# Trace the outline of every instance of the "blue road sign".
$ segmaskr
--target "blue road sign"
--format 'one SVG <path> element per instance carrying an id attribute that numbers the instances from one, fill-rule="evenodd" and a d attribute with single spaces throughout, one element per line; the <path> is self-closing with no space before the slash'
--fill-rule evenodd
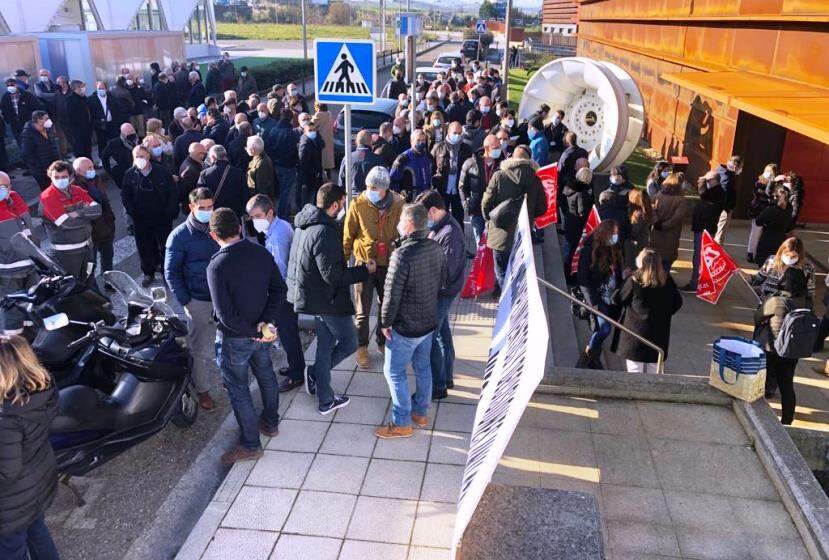
<path id="1" fill-rule="evenodd" d="M 476 32 L 479 33 L 486 33 L 487 31 L 487 24 L 485 20 L 477 20 L 476 23 Z"/>
<path id="2" fill-rule="evenodd" d="M 361 104 L 370 104 L 375 101 L 376 79 L 376 66 L 375 45 L 373 41 L 355 40 L 316 39 L 314 45 L 316 98 L 319 102 Z"/>

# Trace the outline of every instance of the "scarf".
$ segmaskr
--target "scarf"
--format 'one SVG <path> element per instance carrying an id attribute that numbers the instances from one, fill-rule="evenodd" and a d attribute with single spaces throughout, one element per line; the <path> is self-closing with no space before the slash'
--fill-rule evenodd
<path id="1" fill-rule="evenodd" d="M 387 193 L 385 197 L 375 204 L 371 199 L 366 196 L 370 203 L 382 213 L 389 209 L 393 201 L 393 197 L 390 192 L 387 191 Z"/>
<path id="2" fill-rule="evenodd" d="M 196 220 L 192 212 L 187 216 L 186 221 L 187 227 L 191 230 L 199 231 L 205 234 L 205 235 L 209 235 L 209 223 L 203 223 Z"/>

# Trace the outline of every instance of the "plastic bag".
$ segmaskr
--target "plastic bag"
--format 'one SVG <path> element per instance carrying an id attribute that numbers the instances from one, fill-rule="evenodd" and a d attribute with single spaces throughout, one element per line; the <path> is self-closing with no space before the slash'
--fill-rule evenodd
<path id="1" fill-rule="evenodd" d="M 494 257 L 491 249 L 486 244 L 486 233 L 484 232 L 482 236 L 475 255 L 469 275 L 465 283 L 461 293 L 461 297 L 466 299 L 481 296 L 494 290 L 495 286 Z"/>

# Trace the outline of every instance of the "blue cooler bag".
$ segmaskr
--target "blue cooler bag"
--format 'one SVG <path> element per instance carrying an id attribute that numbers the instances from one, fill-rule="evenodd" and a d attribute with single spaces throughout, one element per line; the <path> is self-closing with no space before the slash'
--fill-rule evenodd
<path id="1" fill-rule="evenodd" d="M 721 337 L 714 342 L 712 362 L 710 367 L 709 384 L 736 398 L 749 402 L 755 401 L 764 395 L 766 374 L 766 361 L 765 352 L 760 344 L 756 341 L 740 337 Z"/>

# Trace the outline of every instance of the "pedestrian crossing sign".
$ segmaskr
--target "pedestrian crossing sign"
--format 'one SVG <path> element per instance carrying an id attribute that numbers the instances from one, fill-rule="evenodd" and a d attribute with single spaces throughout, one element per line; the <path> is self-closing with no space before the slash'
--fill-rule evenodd
<path id="1" fill-rule="evenodd" d="M 486 20 L 484 20 L 480 19 L 476 21 L 476 33 L 481 34 L 486 33 L 487 31 L 487 25 Z"/>
<path id="2" fill-rule="evenodd" d="M 317 101 L 331 103 L 371 104 L 375 101 L 376 67 L 375 45 L 373 41 L 363 40 L 353 40 L 317 39 L 314 43 L 315 54 L 314 59 L 316 94 Z"/>

